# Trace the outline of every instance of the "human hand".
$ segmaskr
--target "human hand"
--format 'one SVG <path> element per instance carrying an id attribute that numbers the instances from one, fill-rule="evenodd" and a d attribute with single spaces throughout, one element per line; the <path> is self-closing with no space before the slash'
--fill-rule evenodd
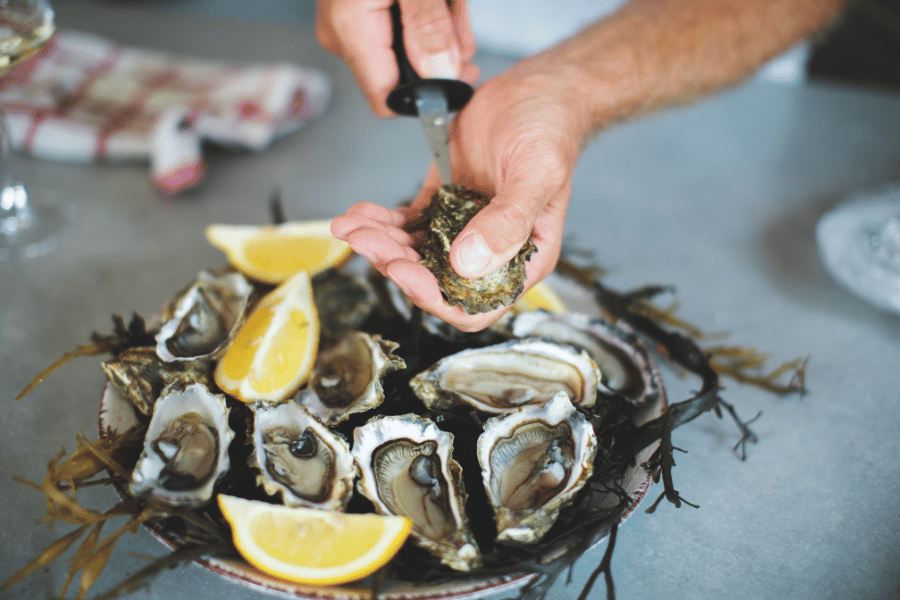
<path id="1" fill-rule="evenodd" d="M 451 155 L 457 182 L 492 196 L 491 203 L 476 215 L 451 246 L 451 264 L 459 275 L 469 278 L 484 276 L 509 260 L 530 237 L 539 249 L 526 265 L 526 290 L 554 270 L 559 254 L 571 187 L 571 176 L 580 148 L 590 129 L 589 109 L 579 101 L 578 84 L 581 79 L 557 61 L 551 52 L 524 60 L 508 71 L 482 85 L 451 125 Z M 417 306 L 464 331 L 479 331 L 499 319 L 509 308 L 468 316 L 461 307 L 449 307 L 442 297 L 434 276 L 421 263 L 415 248 L 416 238 L 406 230 L 441 182 L 433 165 L 421 192 L 409 208 L 391 210 L 369 203 L 358 204 L 332 222 L 332 231 L 402 289 Z"/>
<path id="2" fill-rule="evenodd" d="M 392 49 L 393 35 L 389 10 L 394 0 L 318 0 L 316 12 L 316 34 L 321 45 L 327 50 L 343 59 L 352 71 L 373 112 L 380 117 L 394 116 L 386 104 L 386 97 L 399 82 L 399 69 Z M 478 69 L 471 61 L 475 53 L 475 42 L 469 24 L 466 0 L 455 0 L 449 8 L 444 0 L 399 0 L 405 48 L 409 62 L 422 78 L 439 78 L 458 79 L 474 84 L 478 77 Z"/>

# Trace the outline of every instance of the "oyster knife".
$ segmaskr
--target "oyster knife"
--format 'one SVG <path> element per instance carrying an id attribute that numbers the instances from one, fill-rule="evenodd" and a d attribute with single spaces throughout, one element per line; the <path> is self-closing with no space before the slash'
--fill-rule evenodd
<path id="1" fill-rule="evenodd" d="M 395 2 L 390 9 L 393 31 L 393 42 L 392 47 L 399 67 L 399 83 L 387 97 L 387 106 L 396 113 L 405 116 L 418 116 L 436 163 L 442 184 L 449 184 L 452 180 L 452 176 L 449 151 L 449 112 L 461 110 L 473 95 L 473 88 L 463 81 L 452 79 L 422 79 L 411 66 L 405 51 L 399 5 Z"/>

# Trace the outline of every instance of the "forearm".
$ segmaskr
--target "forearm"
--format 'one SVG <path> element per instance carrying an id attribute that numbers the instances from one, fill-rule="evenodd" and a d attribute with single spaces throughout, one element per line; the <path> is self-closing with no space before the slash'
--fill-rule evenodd
<path id="1" fill-rule="evenodd" d="M 682 103 L 742 80 L 767 61 L 800 40 L 824 28 L 840 14 L 847 0 L 633 0 L 617 13 L 589 27 L 534 60 L 550 60 L 574 72 L 579 80 L 577 94 L 580 99 L 585 137 L 609 123 L 675 104 Z"/>

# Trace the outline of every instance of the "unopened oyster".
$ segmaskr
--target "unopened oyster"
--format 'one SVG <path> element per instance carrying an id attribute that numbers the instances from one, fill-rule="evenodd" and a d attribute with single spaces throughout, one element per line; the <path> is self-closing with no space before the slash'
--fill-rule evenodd
<path id="1" fill-rule="evenodd" d="M 488 197 L 458 184 L 449 184 L 439 188 L 432 197 L 429 206 L 422 210 L 422 215 L 428 219 L 428 235 L 420 250 L 422 262 L 435 276 L 449 306 L 461 305 L 468 314 L 476 314 L 511 305 L 523 291 L 525 279 L 525 263 L 537 249 L 533 242 L 527 241 L 512 260 L 486 276 L 475 279 L 466 279 L 457 275 L 450 264 L 449 253 L 452 242 L 474 215 L 490 202 Z"/>
<path id="2" fill-rule="evenodd" d="M 355 413 L 368 411 L 380 405 L 385 398 L 381 380 L 386 374 L 405 367 L 403 359 L 393 354 L 399 344 L 358 331 L 352 330 L 341 335 L 338 339 L 324 344 L 319 350 L 309 383 L 309 388 L 300 392 L 296 401 L 327 425 L 336 425 Z"/>
<path id="3" fill-rule="evenodd" d="M 207 357 L 213 358 L 223 350 L 244 317 L 253 288 L 241 273 L 228 273 L 217 276 L 208 271 L 201 271 L 198 276 L 197 281 L 175 299 L 162 317 L 163 323 L 156 337 L 158 356 L 165 361 L 184 361 Z"/>
<path id="4" fill-rule="evenodd" d="M 512 322 L 511 331 L 517 337 L 533 336 L 569 344 L 584 349 L 598 365 L 603 376 L 597 388 L 601 395 L 608 396 L 616 395 L 637 406 L 651 402 L 664 394 L 663 382 L 658 368 L 636 335 L 624 324 L 613 324 L 578 313 L 553 314 L 543 311 L 533 311 L 518 314 Z"/>
<path id="5" fill-rule="evenodd" d="M 353 453 L 360 470 L 359 491 L 371 500 L 380 514 L 405 516 L 413 522 L 412 536 L 416 543 L 441 559 L 443 563 L 458 571 L 468 571 L 481 565 L 481 554 L 470 530 L 464 508 L 467 495 L 463 487 L 461 466 L 451 458 L 453 435 L 441 430 L 430 420 L 411 414 L 399 416 L 377 417 L 355 430 Z"/>
<path id="6" fill-rule="evenodd" d="M 281 496 L 284 504 L 339 511 L 344 509 L 351 496 L 357 472 L 348 444 L 339 434 L 332 432 L 296 403 L 287 402 L 274 405 L 261 403 L 254 406 L 253 454 L 250 462 L 260 473 L 256 480 L 269 494 Z"/>
<path id="7" fill-rule="evenodd" d="M 228 409 L 223 395 L 213 394 L 202 384 L 186 384 L 179 382 L 168 386 L 156 403 L 145 438 L 143 451 L 133 472 L 130 487 L 131 494 L 136 497 L 149 497 L 170 505 L 196 507 L 209 501 L 216 483 L 229 469 L 228 447 L 235 435 L 228 425 Z"/>
<path id="8" fill-rule="evenodd" d="M 166 362 L 159 359 L 155 347 L 142 347 L 128 348 L 115 357 L 102 362 L 101 366 L 113 386 L 143 414 L 149 416 L 153 414 L 153 406 L 161 390 L 176 381 L 197 382 L 208 386 L 212 380 L 210 376 L 210 362 L 205 360 Z"/>
<path id="9" fill-rule="evenodd" d="M 531 405 L 486 421 L 484 431 L 478 438 L 477 453 L 488 497 L 494 508 L 499 541 L 532 543 L 541 539 L 555 522 L 561 509 L 570 502 L 591 476 L 597 444 L 593 427 L 574 407 L 564 392 L 560 392 L 544 405 Z"/>
<path id="10" fill-rule="evenodd" d="M 444 411 L 468 405 L 480 411 L 495 414 L 510 412 L 526 404 L 546 402 L 562 390 L 578 405 L 591 406 L 595 403 L 598 383 L 601 378 L 600 370 L 587 353 L 567 345 L 536 339 L 509 341 L 481 348 L 465 350 L 445 358 L 412 379 L 409 384 L 418 397 L 432 410 Z"/>

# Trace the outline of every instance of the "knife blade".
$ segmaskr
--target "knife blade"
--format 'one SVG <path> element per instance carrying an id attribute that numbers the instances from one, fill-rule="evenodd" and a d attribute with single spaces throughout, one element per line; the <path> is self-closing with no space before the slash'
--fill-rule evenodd
<path id="1" fill-rule="evenodd" d="M 439 88 L 422 86 L 415 91 L 415 102 L 420 122 L 433 155 L 442 184 L 446 185 L 452 183 L 452 177 L 451 162 L 449 152 L 449 120 L 447 99 Z"/>
<path id="2" fill-rule="evenodd" d="M 399 67 L 399 83 L 388 96 L 387 105 L 394 112 L 403 116 L 418 116 L 438 169 L 442 184 L 452 183 L 452 173 L 449 149 L 449 129 L 450 113 L 461 110 L 473 95 L 473 88 L 468 84 L 459 80 L 434 78 L 426 79 L 421 78 L 409 62 L 405 49 L 399 5 L 395 2 L 390 9 L 393 34 L 393 42 L 392 47 Z"/>

